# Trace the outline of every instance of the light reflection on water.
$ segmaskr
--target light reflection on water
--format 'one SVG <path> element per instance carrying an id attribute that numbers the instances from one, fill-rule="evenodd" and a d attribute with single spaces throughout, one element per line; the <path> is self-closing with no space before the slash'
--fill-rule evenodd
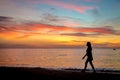
<path id="1" fill-rule="evenodd" d="M 14 66 L 31 67 L 37 67 L 54 68 L 83 68 L 84 66 L 84 64 L 85 60 L 82 60 L 82 58 L 86 51 L 84 50 L 86 49 L 0 49 L 0 66 Z M 106 49 L 94 49 L 93 52 L 94 61 L 93 62 L 95 67 L 98 68 L 105 68 L 116 69 L 120 69 L 120 50 L 116 49 L 118 50 Z M 88 68 L 92 68 L 89 65 L 88 63 Z"/>

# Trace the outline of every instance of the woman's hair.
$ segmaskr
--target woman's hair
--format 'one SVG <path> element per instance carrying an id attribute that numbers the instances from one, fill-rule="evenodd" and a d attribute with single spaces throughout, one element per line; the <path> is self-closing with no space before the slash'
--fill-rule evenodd
<path id="1" fill-rule="evenodd" d="M 91 47 L 91 43 L 89 42 L 87 42 L 87 46 L 90 47 Z"/>

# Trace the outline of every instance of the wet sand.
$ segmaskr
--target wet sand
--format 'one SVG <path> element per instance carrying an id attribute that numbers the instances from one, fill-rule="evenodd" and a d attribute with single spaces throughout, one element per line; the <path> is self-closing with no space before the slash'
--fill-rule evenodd
<path id="1" fill-rule="evenodd" d="M 120 72 L 111 72 L 113 71 L 106 72 L 108 71 L 104 72 L 101 72 L 97 71 L 97 73 L 92 73 L 91 71 L 87 72 L 81 72 L 81 70 L 70 70 L 72 69 L 60 70 L 51 69 L 41 68 L 34 68 L 18 67 L 0 67 L 0 80 L 120 80 Z"/>

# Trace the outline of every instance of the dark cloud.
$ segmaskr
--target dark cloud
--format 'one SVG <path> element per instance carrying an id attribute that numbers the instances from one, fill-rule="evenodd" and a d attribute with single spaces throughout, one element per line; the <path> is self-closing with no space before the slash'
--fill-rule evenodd
<path id="1" fill-rule="evenodd" d="M 3 31 L 8 30 L 8 28 L 14 26 L 12 25 L 16 25 L 16 22 L 15 22 L 13 17 L 5 16 L 0 16 L 0 32 Z"/>
<path id="2" fill-rule="evenodd" d="M 99 13 L 98 9 L 94 9 L 93 11 L 92 9 L 93 14 L 94 14 L 98 15 Z"/>
<path id="3" fill-rule="evenodd" d="M 83 25 L 85 22 L 86 21 L 80 18 L 75 18 L 68 16 L 61 16 L 53 15 L 52 13 L 44 12 L 40 17 L 41 21 L 40 19 L 40 23 L 54 25 L 65 26 L 69 27 L 67 26 L 72 27 L 77 27 Z"/>
<path id="4" fill-rule="evenodd" d="M 17 28 L 18 27 L 12 27 L 0 25 L 0 32 L 4 32 L 2 33 L 7 32 L 16 32 Z"/>
<path id="5" fill-rule="evenodd" d="M 51 11 L 55 11 L 57 9 L 55 8 L 50 8 Z"/>
<path id="6" fill-rule="evenodd" d="M 67 33 L 65 34 L 60 34 L 63 35 L 74 36 L 86 36 L 86 34 L 82 33 Z"/>
<path id="7" fill-rule="evenodd" d="M 5 29 L 3 30 L 8 30 L 8 28 L 1 26 L 0 25 L 0 30 Z"/>
<path id="8" fill-rule="evenodd" d="M 70 33 L 60 34 L 62 35 L 75 36 L 97 36 L 106 34 L 115 35 L 119 35 L 119 31 L 114 30 L 112 27 L 113 26 L 105 26 L 105 27 L 91 28 L 74 28 L 75 31 L 76 29 L 76 33 Z"/>
<path id="9" fill-rule="evenodd" d="M 2 21 L 6 22 L 4 21 L 10 21 L 14 18 L 5 16 L 0 16 L 0 22 Z"/>
<path id="10" fill-rule="evenodd" d="M 45 13 L 41 16 L 42 18 L 41 22 L 46 22 L 44 23 L 48 22 L 46 23 L 50 22 L 48 23 L 55 22 L 59 22 L 61 20 L 60 17 L 53 15 L 52 15 L 49 13 Z"/>
<path id="11" fill-rule="evenodd" d="M 99 9 L 96 7 L 95 9 L 91 10 L 92 16 L 96 17 L 96 18 L 101 16 L 100 13 Z"/>
<path id="12" fill-rule="evenodd" d="M 4 27 L 0 25 L 0 32 L 5 32 L 10 30 L 6 27 Z"/>
<path id="13" fill-rule="evenodd" d="M 74 36 L 97 36 L 95 35 L 99 36 L 97 35 L 102 35 L 104 34 L 97 33 L 93 33 L 89 34 L 85 33 L 79 33 L 81 32 L 77 33 L 73 33 L 61 34 L 61 35 Z"/>

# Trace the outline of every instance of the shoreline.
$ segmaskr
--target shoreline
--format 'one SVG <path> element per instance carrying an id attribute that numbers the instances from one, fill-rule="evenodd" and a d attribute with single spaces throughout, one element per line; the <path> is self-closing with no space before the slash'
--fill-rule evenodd
<path id="1" fill-rule="evenodd" d="M 79 72 L 84 69 L 80 68 L 56 68 L 52 67 L 54 68 L 50 67 L 44 67 L 30 66 L 0 66 L 0 68 L 32 68 L 30 69 L 35 68 L 39 68 L 53 70 L 62 70 L 66 71 L 64 70 L 69 71 L 75 71 Z M 98 72 L 115 72 L 120 73 L 120 69 L 106 68 L 96 68 L 94 69 Z M 87 68 L 86 71 L 88 72 L 92 72 L 92 69 L 91 68 Z"/>
<path id="2" fill-rule="evenodd" d="M 81 69 L 65 69 L 61 70 L 53 69 L 43 68 L 35 67 L 37 68 L 25 67 L 0 67 L 0 69 L 1 79 L 6 80 L 40 80 L 38 79 L 43 80 L 120 80 L 120 72 L 115 72 L 111 71 L 110 73 L 110 71 L 102 72 L 97 71 L 97 73 L 92 73 L 92 71 L 82 72 L 81 73 Z"/>

